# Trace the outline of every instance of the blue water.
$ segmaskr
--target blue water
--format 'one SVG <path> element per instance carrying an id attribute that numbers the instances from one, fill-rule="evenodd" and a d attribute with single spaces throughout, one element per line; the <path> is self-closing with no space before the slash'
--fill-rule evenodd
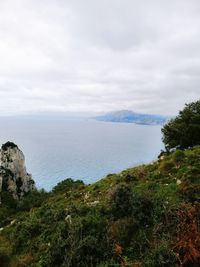
<path id="1" fill-rule="evenodd" d="M 161 126 L 150 126 L 121 123 L 115 123 L 91 121 L 43 120 L 37 120 L 1 119 L 0 142 L 1 144 L 9 140 L 15 142 L 24 153 L 26 160 L 27 171 L 32 174 L 38 188 L 44 188 L 48 191 L 60 181 L 68 177 L 76 179 L 81 179 L 86 183 L 92 183 L 110 173 L 114 173 L 135 165 L 143 163 L 150 162 L 156 158 L 163 146 L 161 140 Z"/>

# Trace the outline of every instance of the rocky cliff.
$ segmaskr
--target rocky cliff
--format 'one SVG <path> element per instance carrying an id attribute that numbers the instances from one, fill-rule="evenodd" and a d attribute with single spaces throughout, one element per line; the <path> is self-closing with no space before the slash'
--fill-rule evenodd
<path id="1" fill-rule="evenodd" d="M 24 155 L 20 149 L 19 150 L 18 146 L 11 142 L 6 142 L 8 143 L 3 144 L 0 150 L 0 195 L 4 192 L 9 192 L 12 196 L 13 198 L 17 200 L 21 198 L 24 194 L 35 189 L 35 184 L 30 173 L 29 175 L 26 170 L 25 163 L 25 159 Z"/>

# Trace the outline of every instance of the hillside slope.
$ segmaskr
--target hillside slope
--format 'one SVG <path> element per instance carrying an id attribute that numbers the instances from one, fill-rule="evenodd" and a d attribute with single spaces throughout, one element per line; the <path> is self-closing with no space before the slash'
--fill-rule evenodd
<path id="1" fill-rule="evenodd" d="M 148 165 L 144 165 L 129 169 L 117 174 L 111 174 L 92 185 L 86 185 L 81 181 L 74 181 L 68 179 L 58 184 L 50 193 L 40 192 L 33 192 L 26 196 L 23 201 L 17 203 L 7 196 L 3 197 L 7 204 L 0 207 L 0 259 L 1 265 L 10 267 L 23 266 L 45 267 L 68 266 L 80 267 L 89 266 L 132 266 L 137 267 L 141 266 L 148 267 L 199 266 L 200 260 L 200 234 L 199 230 L 200 220 L 200 147 L 196 147 L 183 151 L 178 150 L 172 154 L 163 156 L 157 161 Z"/>

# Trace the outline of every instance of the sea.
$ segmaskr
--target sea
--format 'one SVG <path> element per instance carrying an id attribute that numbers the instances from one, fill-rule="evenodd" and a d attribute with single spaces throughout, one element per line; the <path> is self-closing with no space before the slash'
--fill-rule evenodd
<path id="1" fill-rule="evenodd" d="M 0 144 L 10 141 L 15 142 L 25 155 L 27 172 L 31 173 L 39 189 L 45 188 L 48 192 L 59 182 L 67 178 L 80 179 L 87 184 L 93 183 L 109 174 L 119 172 L 127 168 L 156 160 L 158 155 L 163 148 L 161 130 L 161 126 L 139 125 L 131 123 L 119 123 L 103 122 L 87 119 L 80 120 L 50 119 L 27 119 L 5 118 L 0 120 L 1 125 L 0 134 Z"/>

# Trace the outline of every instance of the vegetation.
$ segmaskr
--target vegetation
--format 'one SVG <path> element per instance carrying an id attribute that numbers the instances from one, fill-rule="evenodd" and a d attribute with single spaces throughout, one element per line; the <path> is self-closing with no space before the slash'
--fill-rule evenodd
<path id="1" fill-rule="evenodd" d="M 43 267 L 60 266 L 142 266 L 146 267 L 179 266 L 199 266 L 200 258 L 200 234 L 199 230 L 200 220 L 200 146 L 185 150 L 178 150 L 149 165 L 144 165 L 126 170 L 119 174 L 112 174 L 92 185 L 85 185 L 80 181 L 75 181 L 68 179 L 60 183 L 49 194 L 43 191 L 30 193 L 20 202 L 12 202 L 7 195 L 6 205 L 2 205 L 0 209 L 0 244 L 0 258 L 2 266 L 39 266 Z"/>
<path id="2" fill-rule="evenodd" d="M 200 145 L 200 100 L 186 105 L 184 109 L 180 111 L 178 116 L 174 119 L 172 119 L 164 126 L 162 130 L 163 134 L 163 141 L 165 145 L 167 150 L 173 149 L 176 148 L 183 149 L 195 146 L 196 145 Z"/>
<path id="3" fill-rule="evenodd" d="M 5 151 L 9 148 L 16 148 L 14 147 L 18 148 L 17 145 L 12 142 L 8 142 L 10 141 L 6 142 L 6 143 L 2 145 L 2 149 Z"/>

